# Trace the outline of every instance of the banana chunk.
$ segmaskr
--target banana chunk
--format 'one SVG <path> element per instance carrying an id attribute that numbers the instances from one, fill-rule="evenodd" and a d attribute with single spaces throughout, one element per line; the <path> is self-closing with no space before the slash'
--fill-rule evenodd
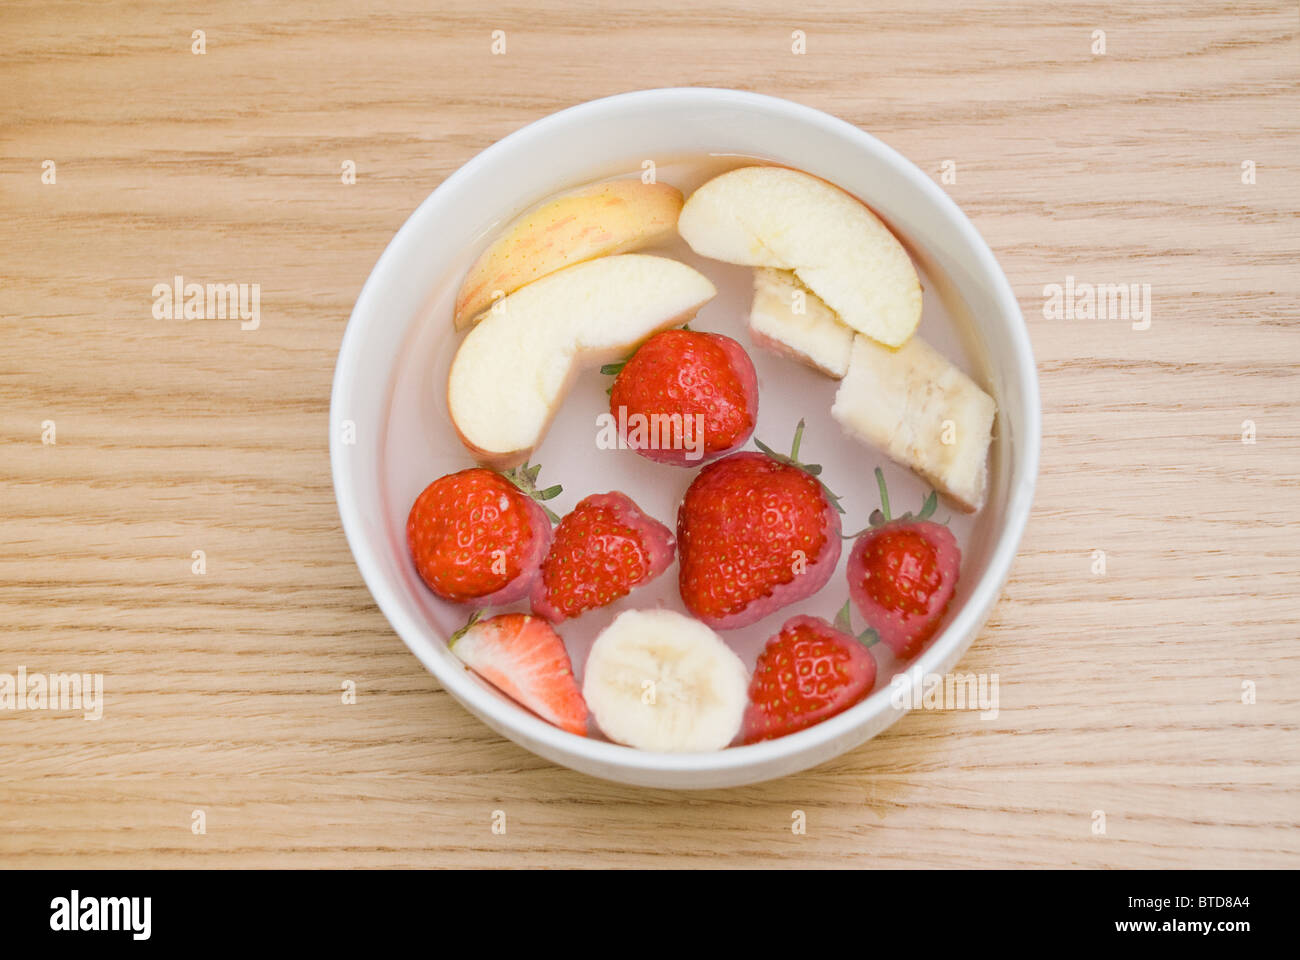
<path id="1" fill-rule="evenodd" d="M 754 269 L 754 290 L 749 322 L 751 334 L 756 343 L 779 354 L 800 362 L 836 379 L 842 378 L 848 370 L 854 333 L 818 296 L 799 282 L 793 271 L 761 267 Z"/>
<path id="2" fill-rule="evenodd" d="M 719 750 L 729 745 L 739 732 L 748 700 L 749 673 L 740 659 L 711 628 L 697 620 L 666 609 L 624 611 L 595 639 L 585 669 L 583 696 L 602 731 L 611 739 L 639 749 L 662 752 L 699 752 Z"/>
<path id="3" fill-rule="evenodd" d="M 987 477 L 987 456 L 996 409 L 993 399 L 965 374 L 916 335 L 895 351 L 860 335 L 854 339 L 848 370 L 840 384 L 831 413 L 848 433 L 880 449 L 893 460 L 914 470 L 968 513 L 983 506 Z"/>

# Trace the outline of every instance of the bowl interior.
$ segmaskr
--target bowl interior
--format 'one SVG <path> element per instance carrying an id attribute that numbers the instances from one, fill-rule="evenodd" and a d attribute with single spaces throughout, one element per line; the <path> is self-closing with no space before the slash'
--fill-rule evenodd
<path id="1" fill-rule="evenodd" d="M 921 335 L 973 376 L 999 403 L 987 506 L 972 518 L 941 503 L 936 518 L 948 520 L 964 551 L 962 576 L 945 628 L 915 665 L 925 672 L 941 672 L 958 659 L 996 598 L 1023 522 L 1014 509 L 1032 485 L 1021 438 L 1037 438 L 1036 397 L 1025 386 L 1026 343 L 1005 279 L 972 228 L 925 175 L 879 143 L 840 121 L 784 101 L 724 91 L 647 91 L 587 104 L 540 121 L 487 150 L 451 177 L 416 212 L 391 243 L 359 298 L 340 353 L 332 409 L 332 456 L 341 515 L 358 563 L 376 599 L 403 639 L 454 696 L 495 729 L 548 758 L 597 775 L 648 785 L 703 787 L 754 781 L 812 765 L 878 732 L 901 714 L 889 702 L 889 680 L 898 668 L 881 644 L 873 648 L 881 664 L 875 694 L 849 712 L 792 737 L 708 755 L 652 754 L 555 730 L 464 669 L 443 642 L 466 618 L 466 609 L 440 601 L 421 584 L 407 555 L 404 527 L 410 503 L 431 479 L 474 464 L 450 425 L 445 396 L 446 374 L 461 336 L 450 327 L 451 303 L 468 266 L 502 224 L 549 195 L 591 180 L 640 175 L 650 162 L 658 179 L 689 192 L 720 171 L 755 161 L 783 163 L 823 177 L 865 200 L 909 247 L 926 290 Z M 747 348 L 760 376 L 758 436 L 777 449 L 787 448 L 797 420 L 807 419 L 802 453 L 824 466 L 823 478 L 843 499 L 845 532 L 861 529 L 878 501 L 872 468 L 883 467 L 896 512 L 918 508 L 928 486 L 875 452 L 845 438 L 829 414 L 837 383 L 754 346 L 746 330 L 751 270 L 698 258 L 680 240 L 651 252 L 677 257 L 710 276 L 720 291 L 691 327 L 733 336 Z M 565 484 L 553 507 L 561 515 L 585 495 L 619 489 L 672 528 L 677 506 L 695 471 L 651 463 L 631 452 L 598 448 L 596 415 L 608 410 L 607 379 L 593 369 L 580 375 L 533 460 L 542 464 L 541 482 Z M 663 605 L 680 611 L 675 564 L 659 579 L 615 604 L 560 626 L 579 678 L 593 637 L 623 609 Z M 766 640 L 795 612 L 831 617 L 846 599 L 846 548 L 836 575 L 817 596 L 725 637 L 750 668 Z"/>

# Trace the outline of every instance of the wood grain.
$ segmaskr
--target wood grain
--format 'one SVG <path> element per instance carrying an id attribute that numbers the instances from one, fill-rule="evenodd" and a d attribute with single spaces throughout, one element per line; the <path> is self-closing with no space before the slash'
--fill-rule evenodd
<path id="1" fill-rule="evenodd" d="M 649 0 L 626 7 L 569 0 L 483 9 L 479 2 L 211 4 L 202 14 L 163 4 L 104 5 L 21 1 L 0 5 L 0 236 L 5 254 L 0 292 L 0 672 L 103 672 L 106 702 L 102 721 L 49 712 L 0 712 L 0 862 L 8 866 L 1300 866 L 1300 410 L 1300 230 L 1300 19 L 1295 2 L 1075 3 L 720 3 L 707 8 Z M 874 742 L 806 774 L 751 788 L 686 795 L 610 785 L 552 766 L 490 732 L 449 698 L 395 637 L 359 578 L 337 521 L 327 461 L 327 409 L 334 358 L 351 307 L 375 259 L 412 209 L 448 174 L 494 140 L 551 111 L 604 94 L 667 85 L 723 85 L 784 96 L 837 114 L 884 139 L 938 178 L 944 160 L 957 164 L 952 193 L 996 251 L 1019 296 L 1040 365 L 1045 431 L 1040 492 L 1013 578 L 963 668 L 1001 676 L 1001 713 L 916 712 Z M 261 323 L 154 320 L 151 287 L 174 276 L 262 284 Z M 1066 279 L 1152 285 L 1152 324 L 1043 318 L 1044 286 Z M 791 833 L 792 810 L 807 812 L 807 835 Z M 807 54 L 791 54 L 792 30 L 807 32 Z M 506 30 L 507 54 L 489 52 L 494 29 Z M 1107 552 L 1106 575 L 1091 574 L 1092 550 Z M 342 681 L 357 683 L 357 704 L 341 704 Z M 341 184 L 342 161 L 356 162 L 357 184 Z M 207 574 L 191 573 L 192 551 L 206 551 Z M 493 810 L 507 812 L 507 833 L 491 832 Z M 42 184 L 42 161 L 56 161 L 56 183 Z M 1257 443 L 1241 443 L 1243 420 L 1255 421 Z M 206 811 L 206 835 L 190 830 L 195 809 Z M 1092 53 L 1093 30 L 1106 31 L 1106 53 Z"/>

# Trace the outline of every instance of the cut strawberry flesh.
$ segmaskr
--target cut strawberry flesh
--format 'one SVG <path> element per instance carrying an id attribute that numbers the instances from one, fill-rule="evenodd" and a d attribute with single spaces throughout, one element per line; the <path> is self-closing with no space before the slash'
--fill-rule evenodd
<path id="1" fill-rule="evenodd" d="M 562 729 L 584 737 L 587 730 L 587 709 L 574 675 L 563 641 L 550 625 L 542 619 L 522 614 L 505 614 L 473 624 L 466 632 L 451 643 L 451 650 L 476 673 L 516 701 Z"/>

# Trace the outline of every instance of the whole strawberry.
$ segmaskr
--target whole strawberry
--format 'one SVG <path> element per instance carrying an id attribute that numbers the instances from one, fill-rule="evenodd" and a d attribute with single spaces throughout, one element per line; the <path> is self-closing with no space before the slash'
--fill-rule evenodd
<path id="1" fill-rule="evenodd" d="M 875 469 L 881 495 L 882 509 L 873 513 L 872 524 L 858 536 L 849 556 L 847 571 L 849 589 L 854 605 L 901 661 L 915 656 L 935 633 L 952 599 L 959 576 L 961 553 L 954 537 L 946 526 L 929 521 L 938 500 L 933 492 L 916 518 L 909 514 L 891 520 L 888 494 L 881 469 Z"/>
<path id="2" fill-rule="evenodd" d="M 510 603 L 529 594 L 551 539 L 551 514 L 538 501 L 554 497 L 562 489 L 557 485 L 539 493 L 534 486 L 539 467 L 525 465 L 503 474 L 479 466 L 448 475 L 431 482 L 414 501 L 407 522 L 407 542 L 417 571 L 426 585 L 439 597 L 457 603 L 473 602 L 478 606 Z"/>
<path id="3" fill-rule="evenodd" d="M 778 455 L 760 442 L 762 453 L 742 452 L 726 457 L 702 469 L 687 490 L 678 513 L 679 586 L 683 603 L 692 614 L 716 630 L 743 627 L 820 590 L 831 577 L 841 552 L 838 500 L 817 479 L 821 466 L 800 464 L 798 454 L 804 423 L 799 422 L 790 456 Z"/>
<path id="4" fill-rule="evenodd" d="M 727 336 L 675 328 L 650 337 L 625 364 L 605 366 L 606 372 L 618 371 L 610 392 L 610 412 L 619 427 L 620 441 L 652 461 L 693 467 L 743 446 L 755 427 L 758 404 L 758 383 L 752 362 L 740 343 Z"/>
<path id="5" fill-rule="evenodd" d="M 532 611 L 554 623 L 606 605 L 628 594 L 631 590 L 659 576 L 673 562 L 674 539 L 670 529 L 642 512 L 632 500 L 618 491 L 585 497 L 555 528 L 553 539 L 532 589 Z"/>
<path id="6" fill-rule="evenodd" d="M 860 640 L 849 633 L 847 602 L 834 626 L 818 617 L 797 616 L 787 621 L 759 655 L 751 681 L 742 735 L 745 744 L 792 734 L 837 714 L 863 700 L 873 688 L 878 668 L 864 640 L 875 632 L 868 630 Z"/>

